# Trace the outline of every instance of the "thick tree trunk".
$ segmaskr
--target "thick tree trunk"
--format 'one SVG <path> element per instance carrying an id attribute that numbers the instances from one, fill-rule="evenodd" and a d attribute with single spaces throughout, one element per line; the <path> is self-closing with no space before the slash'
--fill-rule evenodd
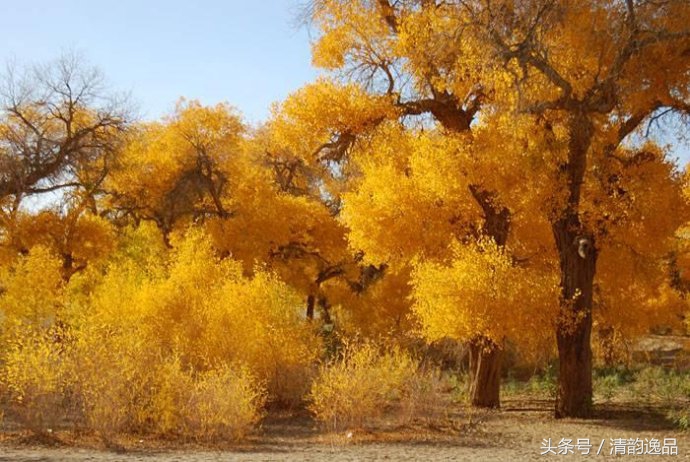
<path id="1" fill-rule="evenodd" d="M 592 356 L 591 341 L 593 285 L 597 255 L 592 238 L 577 232 L 582 227 L 572 216 L 570 220 L 560 220 L 553 227 L 560 258 L 562 301 L 561 314 L 556 333 L 559 356 L 559 374 L 555 413 L 556 418 L 571 417 L 583 418 L 590 416 L 592 404 Z"/>
<path id="2" fill-rule="evenodd" d="M 591 341 L 593 284 L 596 267 L 597 252 L 593 235 L 580 220 L 580 208 L 581 192 L 587 166 L 587 157 L 593 134 L 593 124 L 583 109 L 579 108 L 570 115 L 569 126 L 568 162 L 560 168 L 562 184 L 568 188 L 567 205 L 557 214 L 558 218 L 551 224 L 560 264 L 561 311 L 556 330 L 556 337 L 559 355 L 559 372 L 557 396 L 555 406 L 555 418 L 590 416 L 592 405 L 592 358 Z"/>
<path id="3" fill-rule="evenodd" d="M 501 365 L 503 353 L 502 349 L 493 342 L 481 336 L 480 338 L 470 343 L 469 348 L 470 353 L 469 360 L 470 377 L 468 393 L 471 405 L 476 407 L 491 408 L 496 408 L 500 407 L 500 387 Z"/>
<path id="4" fill-rule="evenodd" d="M 571 331 L 560 330 L 557 335 L 560 364 L 555 413 L 556 418 L 574 417 L 579 418 L 585 418 L 590 416 L 592 407 L 592 358 L 590 342 L 591 324 L 591 316 L 586 320 L 581 321 L 578 326 Z"/>

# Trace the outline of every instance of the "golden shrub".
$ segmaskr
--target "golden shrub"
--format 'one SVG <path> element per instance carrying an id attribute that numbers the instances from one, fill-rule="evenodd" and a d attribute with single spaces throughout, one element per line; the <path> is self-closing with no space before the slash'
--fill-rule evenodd
<path id="1" fill-rule="evenodd" d="M 70 413 L 71 421 L 108 438 L 122 432 L 144 432 L 181 435 L 196 438 L 241 438 L 257 423 L 267 400 L 284 405 L 300 404 L 307 392 L 323 347 L 316 329 L 301 317 L 302 297 L 274 275 L 258 267 L 251 278 L 244 275 L 242 265 L 230 259 L 219 259 L 204 234 L 193 230 L 175 241 L 175 248 L 163 257 L 158 250 L 149 252 L 141 245 L 153 236 L 131 233 L 101 272 L 90 270 L 73 277 L 63 290 L 59 263 L 38 246 L 28 257 L 21 257 L 1 274 L 6 289 L 1 299 L 6 303 L 1 321 L 0 382 L 26 425 L 38 431 Z"/>
<path id="2" fill-rule="evenodd" d="M 7 391 L 11 410 L 14 416 L 27 428 L 37 433 L 43 433 L 54 427 L 68 415 L 69 409 L 64 398 L 69 387 L 71 378 L 66 364 L 66 354 L 50 334 L 25 329 L 21 332 L 15 332 L 15 339 L 6 346 L 0 379 L 4 384 Z"/>
<path id="3" fill-rule="evenodd" d="M 107 438 L 120 432 L 146 430 L 146 419 L 150 397 L 150 385 L 154 377 L 157 355 L 149 349 L 136 332 L 117 331 L 117 326 L 105 326 L 101 328 L 89 326 L 80 331 L 74 350 L 71 364 L 73 368 L 75 379 L 75 393 L 79 398 L 84 422 L 87 428 L 97 431 L 102 436 Z"/>
<path id="4" fill-rule="evenodd" d="M 69 382 L 65 360 L 68 346 L 63 342 L 66 332 L 55 323 L 62 306 L 62 282 L 59 262 L 45 247 L 35 246 L 27 255 L 19 257 L 0 270 L 0 285 L 3 290 L 0 299 L 0 379 L 13 415 L 26 427 L 36 432 L 43 432 L 57 423 L 67 412 L 62 399 Z"/>
<path id="5" fill-rule="evenodd" d="M 258 272 L 251 281 L 227 281 L 215 296 L 209 299 L 207 328 L 201 337 L 200 348 L 204 348 L 204 356 L 215 363 L 226 357 L 247 365 L 266 385 L 270 400 L 277 404 L 291 406 L 298 404 L 308 391 L 310 381 L 315 371 L 315 365 L 322 351 L 322 341 L 313 329 L 300 315 L 301 299 L 294 291 L 268 273 Z"/>
<path id="6" fill-rule="evenodd" d="M 175 435 L 207 440 L 220 438 L 236 440 L 244 437 L 261 418 L 261 411 L 265 398 L 265 392 L 249 371 L 241 367 L 224 366 L 198 374 L 183 369 L 179 360 L 175 358 L 161 366 L 157 372 L 149 414 L 149 422 L 158 433 Z"/>
<path id="7" fill-rule="evenodd" d="M 257 269 L 253 278 L 244 277 L 240 264 L 229 259 L 219 260 L 203 233 L 192 232 L 178 240 L 169 260 L 141 258 L 139 250 L 120 252 L 106 274 L 96 282 L 90 297 L 72 304 L 71 318 L 75 333 L 74 369 L 86 425 L 105 435 L 126 431 L 151 431 L 155 433 L 184 435 L 199 439 L 216 437 L 239 438 L 257 421 L 267 397 L 274 402 L 292 404 L 300 402 L 307 391 L 321 349 L 319 336 L 300 316 L 300 298 L 292 289 L 267 272 Z"/>
<path id="8" fill-rule="evenodd" d="M 374 423 L 384 416 L 393 417 L 399 422 L 425 416 L 429 410 L 429 405 L 438 403 L 440 399 L 440 383 L 437 373 L 420 369 L 420 364 L 408 354 L 396 348 L 381 351 L 378 347 L 370 343 L 359 345 L 347 345 L 342 357 L 322 366 L 311 388 L 309 408 L 318 420 L 331 430 L 336 431 L 345 428 L 359 428 Z"/>
<path id="9" fill-rule="evenodd" d="M 61 294 L 62 287 L 61 266 L 60 262 L 46 247 L 38 246 L 32 248 L 28 254 L 15 259 L 11 264 L 0 268 L 0 283 L 3 290 L 0 299 L 2 306 L 0 313 L 0 328 L 4 334 L 11 334 L 12 325 L 33 326 L 37 328 L 47 328 L 54 322 L 58 311 L 62 303 Z"/>
<path id="10" fill-rule="evenodd" d="M 301 316 L 302 300 L 299 294 L 272 274 L 257 267 L 252 278 L 243 276 L 241 264 L 231 260 L 218 260 L 205 235 L 192 233 L 179 245 L 167 279 L 153 284 L 142 300 L 146 314 L 142 322 L 150 343 L 165 352 L 176 351 L 183 363 L 199 371 L 213 369 L 228 364 L 243 364 L 267 387 L 269 401 L 283 405 L 294 405 L 300 402 L 308 390 L 310 380 L 322 350 L 320 336 Z"/>
<path id="11" fill-rule="evenodd" d="M 236 370 L 228 366 L 224 366 L 201 374 L 196 380 L 189 396 L 189 403 L 186 409 L 185 421 L 187 431 L 192 435 L 205 438 L 212 438 L 221 437 L 235 439 L 242 438 L 261 418 L 260 410 L 264 404 L 265 394 L 262 388 L 258 386 L 253 376 L 244 367 Z"/>

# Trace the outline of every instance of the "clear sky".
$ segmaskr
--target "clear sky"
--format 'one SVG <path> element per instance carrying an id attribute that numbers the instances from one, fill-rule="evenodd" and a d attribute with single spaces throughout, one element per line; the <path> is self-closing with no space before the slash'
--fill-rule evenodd
<path id="1" fill-rule="evenodd" d="M 2 13 L 0 17 L 0 60 L 15 59 L 21 63 L 41 62 L 56 58 L 64 51 L 76 50 L 102 70 L 113 88 L 131 92 L 144 118 L 155 118 L 170 111 L 179 97 L 196 98 L 207 104 L 226 101 L 239 108 L 249 122 L 256 122 L 266 118 L 271 103 L 280 100 L 318 74 L 310 65 L 310 41 L 306 28 L 296 26 L 296 19 L 302 0 L 186 0 L 116 0 L 107 2 L 91 0 L 35 0 L 24 2 L 0 0 Z"/>
<path id="2" fill-rule="evenodd" d="M 130 92 L 144 118 L 153 119 L 171 111 L 180 96 L 197 99 L 208 105 L 225 100 L 238 108 L 249 122 L 259 122 L 267 117 L 271 103 L 282 99 L 305 83 L 314 79 L 318 72 L 310 65 L 310 42 L 308 30 L 295 24 L 303 0 L 116 0 L 108 2 L 93 0 L 36 0 L 24 2 L 1 0 L 2 12 L 0 19 L 0 60 L 15 59 L 21 63 L 44 62 L 57 57 L 64 51 L 73 50 L 84 54 L 87 59 L 102 70 L 113 88 Z M 690 159 L 690 148 L 676 146 L 673 154 L 684 166 Z"/>

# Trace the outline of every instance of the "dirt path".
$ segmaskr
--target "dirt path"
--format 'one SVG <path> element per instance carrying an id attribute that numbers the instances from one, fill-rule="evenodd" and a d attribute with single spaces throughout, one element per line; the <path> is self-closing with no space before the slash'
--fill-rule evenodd
<path id="1" fill-rule="evenodd" d="M 314 430 L 304 418 L 276 420 L 265 424 L 263 434 L 243 446 L 210 449 L 201 447 L 169 448 L 159 442 L 134 440 L 122 442 L 125 452 L 107 451 L 98 447 L 98 443 L 91 443 L 91 447 L 75 447 L 73 442 L 64 447 L 47 447 L 12 438 L 0 442 L 0 461 L 37 462 L 81 462 L 85 461 L 100 462 L 122 461 L 151 462 L 174 461 L 183 462 L 232 461 L 322 461 L 337 462 L 371 460 L 471 461 L 574 460 L 686 460 L 690 461 L 690 433 L 676 432 L 661 415 L 652 410 L 643 411 L 621 408 L 610 408 L 601 412 L 598 418 L 584 421 L 555 420 L 551 417 L 548 404 L 506 401 L 502 411 L 474 414 L 460 414 L 453 416 L 453 426 L 430 429 L 426 427 L 389 429 L 370 433 L 324 435 Z M 663 443 L 665 438 L 675 438 L 678 456 L 638 455 L 617 456 L 610 453 L 615 450 L 612 439 L 637 439 L 643 442 L 654 438 Z M 589 455 L 583 455 L 575 447 L 570 455 L 542 455 L 544 438 L 550 438 L 557 452 L 562 439 L 589 439 L 592 448 Z M 602 452 L 596 456 L 597 449 L 603 440 Z"/>
<path id="2" fill-rule="evenodd" d="M 392 443 L 390 444 L 370 444 L 361 446 L 333 447 L 313 445 L 296 450 L 283 450 L 276 448 L 271 451 L 260 451 L 248 453 L 224 452 L 170 452 L 121 454 L 103 453 L 85 450 L 65 449 L 8 450 L 6 454 L 0 456 L 0 461 L 40 462 L 53 461 L 67 461 L 74 462 L 88 461 L 107 462 L 124 461 L 159 462 L 166 461 L 189 462 L 228 461 L 331 461 L 393 460 L 410 461 L 416 460 L 439 461 L 455 461 L 459 460 L 488 461 L 518 460 L 515 453 L 511 450 L 486 448 L 465 448 L 441 446 L 437 447 Z M 519 460 L 539 460 L 538 455 L 528 456 L 522 459 L 521 455 Z"/>

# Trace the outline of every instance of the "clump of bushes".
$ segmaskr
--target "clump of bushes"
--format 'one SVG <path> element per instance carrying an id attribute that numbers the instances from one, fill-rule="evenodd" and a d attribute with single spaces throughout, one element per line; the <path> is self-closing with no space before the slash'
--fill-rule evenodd
<path id="1" fill-rule="evenodd" d="M 11 411 L 20 423 L 34 432 L 41 434 L 59 424 L 69 412 L 66 397 L 71 384 L 71 379 L 66 362 L 66 356 L 48 334 L 24 328 L 21 333 L 14 331 L 13 341 L 6 343 L 0 380 L 4 383 Z"/>
<path id="2" fill-rule="evenodd" d="M 259 268 L 250 276 L 244 275 L 241 265 L 230 259 L 218 259 L 204 234 L 191 232 L 168 254 L 139 255 L 141 246 L 116 254 L 104 270 L 83 272 L 64 283 L 53 257 L 43 250 L 20 258 L 14 270 L 0 274 L 5 292 L 0 295 L 0 303 L 8 307 L 0 317 L 0 390 L 5 390 L 12 416 L 34 432 L 45 432 L 62 424 L 94 431 L 108 440 L 122 432 L 135 432 L 198 439 L 241 439 L 253 430 L 263 414 L 266 404 L 292 405 L 304 399 L 323 349 L 320 335 L 301 316 L 301 296 L 270 273 Z M 37 291 L 24 290 L 33 281 L 42 281 Z"/>
<path id="3" fill-rule="evenodd" d="M 637 401 L 645 401 L 650 404 L 660 406 L 666 409 L 666 418 L 672 422 L 676 427 L 682 430 L 690 430 L 690 374 L 658 367 L 647 367 L 636 371 L 634 381 L 630 386 L 630 395 Z"/>
<path id="4" fill-rule="evenodd" d="M 226 366 L 195 374 L 190 371 L 185 371 L 178 360 L 173 360 L 162 366 L 157 376 L 157 381 L 152 398 L 150 411 L 151 424 L 156 432 L 163 435 L 189 436 L 199 440 L 210 439 L 238 440 L 243 438 L 260 420 L 265 399 L 265 392 L 248 369 L 242 367 L 236 368 Z"/>
<path id="5" fill-rule="evenodd" d="M 332 431 L 350 428 L 361 428 L 381 421 L 384 416 L 399 424 L 409 422 L 415 419 L 432 417 L 437 414 L 442 407 L 442 382 L 437 369 L 420 369 L 420 363 L 407 353 L 398 348 L 381 348 L 371 343 L 346 345 L 339 357 L 323 365 L 313 383 L 309 395 L 310 403 L 309 407 L 316 419 Z"/>

